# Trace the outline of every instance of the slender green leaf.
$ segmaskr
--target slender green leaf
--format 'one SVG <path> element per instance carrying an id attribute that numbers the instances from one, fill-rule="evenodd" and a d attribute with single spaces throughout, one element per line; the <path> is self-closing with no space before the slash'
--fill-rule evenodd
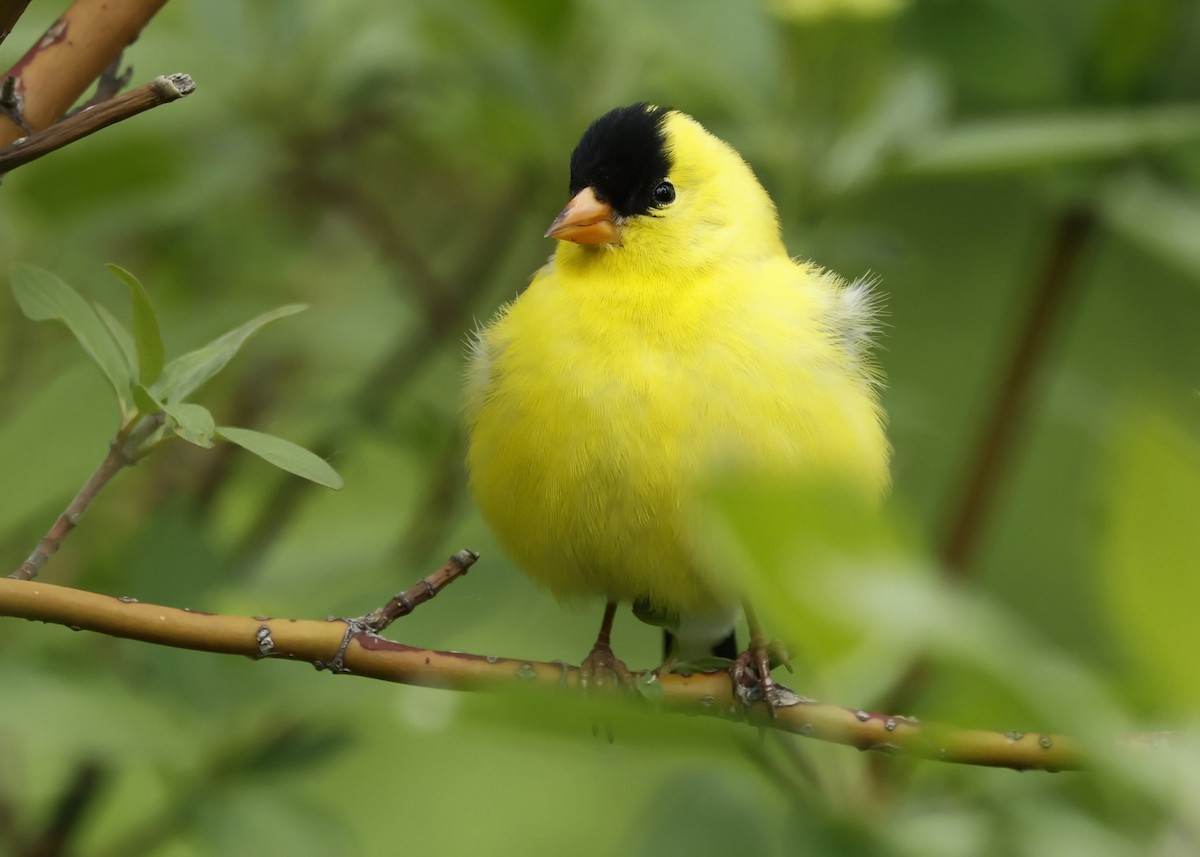
<path id="1" fill-rule="evenodd" d="M 137 368 L 137 358 L 136 349 L 132 336 L 120 321 L 102 304 L 93 302 L 92 306 L 95 311 L 108 330 L 121 352 L 125 360 L 128 375 L 131 379 L 136 376 Z"/>
<path id="2" fill-rule="evenodd" d="M 133 314 L 133 337 L 136 347 L 139 383 L 147 386 L 154 383 L 162 373 L 164 362 L 164 347 L 156 315 L 145 288 L 135 276 L 120 266 L 110 263 L 105 266 L 119 280 L 126 285 L 130 292 Z"/>
<path id="3" fill-rule="evenodd" d="M 1063 164 L 1117 158 L 1132 155 L 1145 148 L 1191 142 L 1200 139 L 1200 112 L 1191 107 L 1161 107 L 1152 109 L 1054 115 L 1000 120 L 981 120 L 958 126 L 937 137 L 914 142 L 898 166 L 902 174 L 942 175 L 1013 171 Z"/>
<path id="4" fill-rule="evenodd" d="M 216 430 L 214 418 L 208 409 L 198 404 L 182 402 L 184 403 L 163 403 L 163 409 L 170 419 L 171 428 L 179 437 L 192 444 L 205 448 L 213 448 Z"/>
<path id="5" fill-rule="evenodd" d="M 161 376 L 151 389 L 158 399 L 165 402 L 177 402 L 189 395 L 205 382 L 224 368 L 251 336 L 267 324 L 281 318 L 295 314 L 308 308 L 304 305 L 287 305 L 265 313 L 226 333 L 204 346 L 170 361 L 165 367 Z"/>
<path id="6" fill-rule="evenodd" d="M 132 380 L 125 356 L 107 327 L 89 303 L 58 277 L 43 269 L 28 264 L 18 264 L 14 268 L 11 280 L 12 291 L 24 314 L 32 320 L 57 320 L 64 323 L 100 368 L 113 386 L 123 411 L 128 409 Z"/>
<path id="7" fill-rule="evenodd" d="M 291 442 L 275 436 L 243 428 L 221 426 L 216 431 L 217 436 L 241 447 L 279 468 L 319 484 L 338 490 L 344 486 L 342 478 L 326 461 L 310 451 Z"/>

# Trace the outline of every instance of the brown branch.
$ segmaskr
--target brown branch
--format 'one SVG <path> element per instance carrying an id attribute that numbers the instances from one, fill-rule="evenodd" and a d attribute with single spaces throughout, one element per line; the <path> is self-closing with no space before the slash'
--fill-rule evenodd
<path id="1" fill-rule="evenodd" d="M 163 415 L 145 416 L 127 432 L 121 433 L 113 442 L 104 460 L 68 505 L 30 555 L 8 578 L 20 580 L 33 580 L 45 564 L 57 551 L 66 537 L 74 528 L 97 495 L 120 470 L 136 462 L 136 455 L 141 444 L 162 425 Z"/>
<path id="2" fill-rule="evenodd" d="M 0 151 L 0 175 L 10 171 L 104 128 L 155 107 L 182 98 L 195 90 L 195 84 L 187 74 L 176 73 L 165 76 L 160 76 L 139 88 L 84 109 L 40 132 L 21 138 Z"/>
<path id="3" fill-rule="evenodd" d="M 351 629 L 348 641 L 345 620 L 321 621 L 221 615 L 172 608 L 31 581 L 0 579 L 0 615 L 36 620 L 166 646 L 224 654 L 302 661 L 322 668 L 340 654 L 344 672 L 368 678 L 458 691 L 477 691 L 521 687 L 579 690 L 579 670 L 559 663 L 536 662 L 416 648 Z M 866 750 L 964 764 L 1052 771 L 1083 768 L 1087 759 L 1080 741 L 1063 735 L 1005 733 L 920 723 L 914 718 L 891 716 L 816 702 L 785 692 L 777 702 L 774 718 L 761 703 L 746 708 L 736 700 L 727 672 L 642 677 L 640 681 L 660 684 L 657 706 L 668 712 L 721 717 Z M 1136 746 L 1162 742 L 1159 735 L 1134 735 L 1121 740 L 1123 744 Z"/>
<path id="4" fill-rule="evenodd" d="M 363 616 L 360 621 L 366 630 L 376 634 L 381 633 L 396 620 L 410 614 L 417 607 L 433 598 L 453 581 L 466 574 L 469 569 L 480 557 L 477 553 L 465 549 L 450 557 L 438 570 L 424 578 L 410 589 L 398 594 L 382 607 Z"/>
<path id="5" fill-rule="evenodd" d="M 0 146 L 6 146 L 32 131 L 44 130 L 61 117 L 103 71 L 133 41 L 167 0 L 126 0 L 118 4 L 107 0 L 77 0 L 71 6 L 3 77 L 10 84 L 19 113 L 15 116 L 0 116 Z"/>

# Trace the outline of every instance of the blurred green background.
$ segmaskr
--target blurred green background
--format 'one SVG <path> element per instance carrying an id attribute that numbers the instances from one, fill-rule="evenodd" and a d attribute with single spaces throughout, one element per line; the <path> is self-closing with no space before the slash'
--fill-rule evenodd
<path id="1" fill-rule="evenodd" d="M 1096 772 L 1052 775 L 904 763 L 723 724 L 613 712 L 615 743 L 592 738 L 593 712 L 568 702 L 457 694 L 319 675 L 306 668 L 168 650 L 11 620 L 0 624 L 0 853 L 25 855 L 74 784 L 94 784 L 68 852 L 84 855 L 507 853 L 961 855 L 1180 854 L 1200 852 L 1200 752 L 1181 735 L 1168 753 L 1107 752 L 1111 729 L 1187 729 L 1199 709 L 1200 438 L 1200 4 L 1187 0 L 785 0 L 766 3 L 494 0 L 314 3 L 169 3 L 126 54 L 137 84 L 159 73 L 190 72 L 198 91 L 13 172 L 0 187 L 0 270 L 22 261 L 45 267 L 125 318 L 128 298 L 101 265 L 115 261 L 143 279 L 162 319 L 169 354 L 186 351 L 267 308 L 302 301 L 312 309 L 268 328 L 198 398 L 224 423 L 269 430 L 322 452 L 348 482 L 337 494 L 284 475 L 238 449 L 168 448 L 115 480 L 43 573 L 45 581 L 210 611 L 310 617 L 363 614 L 464 546 L 484 554 L 470 576 L 388 632 L 411 645 L 577 663 L 592 641 L 600 611 L 565 608 L 525 580 L 498 550 L 466 494 L 457 395 L 465 337 L 518 289 L 553 249 L 540 235 L 566 199 L 568 154 L 588 121 L 613 106 L 644 99 L 683 108 L 743 152 L 779 205 L 790 251 L 850 276 L 875 275 L 888 303 L 881 348 L 896 474 L 883 551 L 848 545 L 862 596 L 842 601 L 821 586 L 812 607 L 838 629 L 836 646 L 798 626 L 806 669 L 786 682 L 843 705 L 872 705 L 917 652 L 934 659 L 933 678 L 906 713 L 986 728 L 1071 732 L 1096 740 Z M 61 326 L 29 323 L 6 290 L 0 296 L 0 555 L 15 568 L 104 455 L 118 417 L 105 382 Z M 1084 212 L 1090 226 L 1031 393 L 1030 407 L 962 587 L 939 584 L 936 559 L 1002 376 L 1067 212 Z M 731 538 L 759 545 L 823 538 L 717 505 Z M 658 633 L 622 615 L 616 648 L 637 669 L 655 664 Z M 37 2 L 3 47 L 2 66 L 13 63 L 60 10 Z M 804 602 L 798 575 L 756 583 Z"/>

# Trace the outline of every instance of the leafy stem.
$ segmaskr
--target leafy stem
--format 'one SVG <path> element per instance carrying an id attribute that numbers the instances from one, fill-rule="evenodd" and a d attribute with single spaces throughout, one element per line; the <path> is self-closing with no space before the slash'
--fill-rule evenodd
<path id="1" fill-rule="evenodd" d="M 136 277 L 118 266 L 108 265 L 110 272 L 127 287 L 132 305 L 133 331 L 126 329 L 106 308 L 91 303 L 52 273 L 29 265 L 18 265 L 11 278 L 13 293 L 26 316 L 34 320 L 54 320 L 64 323 L 101 370 L 115 393 L 122 425 L 110 445 L 108 454 L 24 562 L 9 577 L 25 580 L 34 579 L 106 484 L 122 469 L 135 464 L 165 444 L 181 439 L 203 448 L 211 448 L 216 440 L 226 440 L 289 472 L 335 490 L 342 488 L 341 476 L 320 456 L 281 438 L 244 428 L 218 426 L 207 408 L 185 400 L 231 361 L 248 339 L 271 322 L 305 309 L 299 305 L 284 306 L 262 314 L 197 349 L 166 362 L 159 324 L 146 289 Z"/>

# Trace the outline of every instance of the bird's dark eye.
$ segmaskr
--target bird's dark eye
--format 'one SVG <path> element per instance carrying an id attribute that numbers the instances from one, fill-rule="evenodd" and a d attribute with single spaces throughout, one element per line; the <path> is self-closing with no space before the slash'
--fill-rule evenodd
<path id="1" fill-rule="evenodd" d="M 656 204 L 661 206 L 669 204 L 675 200 L 676 196 L 675 188 L 671 182 L 664 180 L 656 186 L 653 193 L 653 197 Z"/>

